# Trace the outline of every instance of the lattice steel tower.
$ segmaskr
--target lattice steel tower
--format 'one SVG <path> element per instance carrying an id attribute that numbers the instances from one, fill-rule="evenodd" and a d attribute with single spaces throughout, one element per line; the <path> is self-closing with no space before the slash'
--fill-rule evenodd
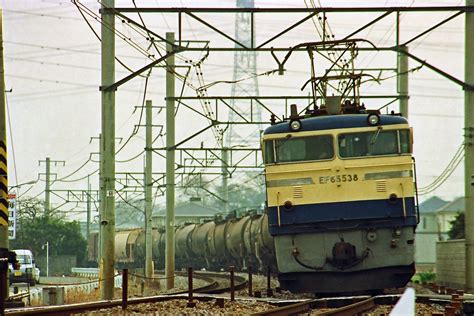
<path id="1" fill-rule="evenodd" d="M 242 96 L 258 96 L 259 92 L 258 85 L 256 61 L 256 53 L 252 51 L 236 51 L 234 54 L 234 69 L 233 80 L 236 81 L 245 78 L 251 77 L 253 78 L 232 84 L 231 97 Z M 234 125 L 230 124 L 227 133 L 225 147 L 229 147 L 240 145 L 258 145 L 260 136 L 261 125 L 251 125 L 255 128 L 249 128 L 238 125 Z M 251 108 L 249 100 L 243 100 L 239 101 L 234 99 L 231 104 L 234 111 L 230 110 L 228 118 L 230 122 L 244 121 L 239 114 L 255 122 L 261 122 L 261 109 L 255 102 Z M 242 12 L 236 14 L 235 29 L 235 39 L 247 47 L 251 46 L 252 39 L 251 28 L 251 13 Z M 236 0 L 237 7 L 242 8 L 254 8 L 254 0 Z M 237 49 L 241 46 L 236 44 Z"/>

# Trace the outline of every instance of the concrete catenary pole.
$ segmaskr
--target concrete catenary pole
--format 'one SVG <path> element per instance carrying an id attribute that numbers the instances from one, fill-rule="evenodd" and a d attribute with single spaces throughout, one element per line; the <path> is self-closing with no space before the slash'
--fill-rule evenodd
<path id="1" fill-rule="evenodd" d="M 101 169 L 101 176 L 102 178 L 100 191 L 101 195 L 100 214 L 101 235 L 100 272 L 100 299 L 105 300 L 113 299 L 114 291 L 114 273 L 115 251 L 115 91 L 104 89 L 115 82 L 115 39 L 114 35 L 115 25 L 114 14 L 102 11 L 101 41 L 102 57 L 101 65 L 102 73 L 101 88 L 102 104 L 102 113 L 101 128 L 102 132 Z M 102 9 L 109 8 L 114 8 L 114 0 L 103 0 L 102 5 Z"/>
<path id="2" fill-rule="evenodd" d="M 0 8 L 0 159 L 2 160 L 0 163 L 0 237 L 0 249 L 9 249 L 8 218 L 8 182 L 7 157 L 6 134 L 6 112 L 5 91 L 4 68 L 3 39 L 3 12 Z M 8 298 L 9 294 L 8 278 L 7 271 L 0 272 L 0 293 L 5 294 L 0 299 Z"/>
<path id="3" fill-rule="evenodd" d="M 175 210 L 175 129 L 175 103 L 174 99 L 175 93 L 175 78 L 174 74 L 175 68 L 175 57 L 172 55 L 166 59 L 166 142 L 167 151 L 166 152 L 166 238 L 165 273 L 167 288 L 168 290 L 174 288 L 175 254 L 175 234 L 174 230 Z M 166 33 L 167 46 L 167 52 L 171 52 L 174 48 L 175 34 L 171 32 Z"/>
<path id="4" fill-rule="evenodd" d="M 153 184 L 152 175 L 152 101 L 148 100 L 146 102 L 146 135 L 145 139 L 146 143 L 145 150 L 146 153 L 144 185 L 145 183 L 145 276 L 149 278 L 153 276 L 152 247 L 152 188 Z"/>
<path id="5" fill-rule="evenodd" d="M 229 211 L 229 199 L 228 180 L 229 176 L 228 167 L 228 160 L 229 148 L 223 147 L 222 150 L 221 155 L 222 165 L 221 169 L 222 175 L 222 196 L 224 207 L 223 211 L 226 213 Z"/>
<path id="6" fill-rule="evenodd" d="M 408 90 L 409 83 L 408 66 L 409 58 L 407 54 L 402 53 L 398 53 L 398 70 L 397 68 L 398 76 L 398 92 L 400 97 L 399 104 L 399 110 L 403 117 L 408 118 L 408 96 L 409 88 Z M 400 50 L 404 52 L 408 52 L 408 46 L 399 46 Z"/>
<path id="7" fill-rule="evenodd" d="M 45 169 L 46 167 L 45 174 L 45 201 L 44 203 L 45 215 L 48 216 L 50 215 L 50 194 L 51 192 L 50 187 L 51 163 L 50 157 L 46 157 L 45 164 Z"/>
<path id="8" fill-rule="evenodd" d="M 89 240 L 90 232 L 91 212 L 91 191 L 90 176 L 88 176 L 87 179 L 87 198 L 86 202 L 87 210 L 87 214 L 86 233 L 86 238 L 87 242 Z"/>
<path id="9" fill-rule="evenodd" d="M 474 133 L 474 91 L 466 88 L 464 93 L 465 101 L 465 129 L 464 133 L 465 153 L 465 229 L 466 251 L 466 290 L 470 292 L 474 292 L 474 145 L 473 141 Z M 474 85 L 474 61 L 473 57 L 474 51 L 474 12 L 467 11 L 465 14 L 465 81 L 467 84 Z M 466 6 L 474 6 L 474 0 L 466 0 Z"/>

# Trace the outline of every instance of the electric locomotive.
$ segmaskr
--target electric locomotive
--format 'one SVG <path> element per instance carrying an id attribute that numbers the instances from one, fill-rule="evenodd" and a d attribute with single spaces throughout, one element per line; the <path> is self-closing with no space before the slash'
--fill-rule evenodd
<path id="1" fill-rule="evenodd" d="M 327 103 L 333 105 L 309 111 L 300 117 L 294 104 L 291 109 L 291 117 L 279 123 L 274 122 L 263 132 L 262 141 L 265 169 L 269 232 L 274 238 L 275 251 L 281 287 L 293 292 L 332 293 L 342 293 L 377 292 L 384 289 L 405 286 L 415 272 L 414 259 L 414 233 L 419 218 L 416 200 L 414 174 L 414 161 L 412 157 L 412 131 L 404 117 L 393 113 L 384 115 L 348 101 L 341 104 L 340 97 L 329 97 Z"/>

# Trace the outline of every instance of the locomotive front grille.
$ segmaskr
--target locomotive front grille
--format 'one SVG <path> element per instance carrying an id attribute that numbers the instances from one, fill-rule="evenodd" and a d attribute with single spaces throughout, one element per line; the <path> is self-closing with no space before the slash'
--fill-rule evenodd
<path id="1" fill-rule="evenodd" d="M 294 186 L 293 189 L 293 198 L 303 198 L 303 190 L 302 186 Z"/>
<path id="2" fill-rule="evenodd" d="M 387 184 L 385 180 L 376 180 L 376 191 L 379 192 L 386 192 L 387 190 Z"/>

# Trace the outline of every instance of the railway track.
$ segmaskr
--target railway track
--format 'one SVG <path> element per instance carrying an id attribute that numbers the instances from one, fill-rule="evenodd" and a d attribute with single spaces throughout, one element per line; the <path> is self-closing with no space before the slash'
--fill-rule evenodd
<path id="1" fill-rule="evenodd" d="M 254 313 L 245 313 L 257 316 L 265 316 L 292 315 L 304 313 L 311 313 L 311 315 L 338 316 L 352 315 L 359 314 L 370 311 L 379 306 L 384 305 L 394 305 L 401 295 L 392 295 L 390 296 L 362 297 L 311 299 L 297 303 L 274 299 L 237 298 L 236 302 L 226 302 L 226 308 L 230 308 L 230 313 L 234 314 L 239 313 L 232 310 L 234 304 L 250 304 L 251 301 L 276 305 L 286 304 L 288 305 L 277 307 Z M 80 313 L 91 312 L 95 310 L 99 310 L 106 314 L 115 306 L 115 311 L 121 311 L 122 300 L 118 299 L 117 300 L 56 306 L 48 306 L 32 308 L 25 308 L 13 310 L 8 310 L 5 315 L 15 316 L 24 315 L 69 315 Z M 154 303 L 164 304 L 168 301 L 178 301 L 183 302 L 188 298 L 187 294 L 172 294 L 141 298 L 133 298 L 128 300 L 128 306 L 143 304 L 147 307 Z M 215 300 L 222 299 L 222 295 L 208 294 L 196 294 L 193 299 L 200 302 L 209 302 Z M 196 309 L 181 307 L 186 303 L 182 303 L 180 308 L 177 303 L 171 303 L 177 306 L 175 312 L 183 315 L 196 313 Z M 137 307 L 133 307 L 133 312 L 137 311 Z M 426 301 L 427 295 L 422 298 Z M 439 301 L 438 296 L 434 299 Z M 227 309 L 225 313 L 229 313 Z"/>
<path id="2" fill-rule="evenodd" d="M 76 313 L 107 308 L 112 308 L 124 304 L 121 298 L 116 300 L 64 305 L 60 306 L 47 306 L 23 308 L 6 311 L 6 315 L 68 315 Z M 193 293 L 206 294 L 219 294 L 231 291 L 229 275 L 221 273 L 203 272 L 194 273 L 194 278 L 207 281 L 207 285 L 193 289 Z M 131 298 L 127 300 L 127 305 L 165 301 L 176 299 L 182 300 L 187 298 L 188 290 L 184 290 L 166 294 L 142 298 Z M 239 290 L 245 288 L 247 284 L 247 280 L 243 277 L 239 276 L 234 276 L 234 281 L 237 281 L 234 285 L 234 290 Z M 210 300 L 214 297 L 204 296 L 198 297 L 194 296 L 195 299 Z M 22 293 L 12 298 L 20 299 L 29 293 Z M 177 273 L 177 275 L 184 276 L 188 274 L 184 273 Z"/>
<path id="3" fill-rule="evenodd" d="M 202 280 L 209 283 L 205 285 L 200 287 L 193 287 L 193 293 L 210 294 L 218 294 L 228 292 L 231 290 L 230 285 L 230 279 L 228 274 L 221 273 L 203 272 L 194 272 L 193 278 Z M 244 277 L 235 275 L 234 280 L 237 284 L 234 284 L 234 290 L 237 291 L 243 289 L 247 286 L 247 279 Z M 188 290 L 181 290 L 183 291 L 178 291 L 167 294 L 167 295 L 171 295 L 188 293 Z M 184 277 L 188 275 L 184 272 L 177 272 L 176 275 Z"/>
<path id="4" fill-rule="evenodd" d="M 332 304 L 345 304 L 351 301 L 355 301 L 357 302 L 340 307 L 332 308 L 327 305 L 328 301 L 319 299 L 309 300 L 275 308 L 271 310 L 251 314 L 254 316 L 275 316 L 294 315 L 314 311 L 314 315 L 335 316 L 350 316 L 362 313 L 370 310 L 376 306 L 375 297 L 360 297 L 358 298 L 350 298 L 344 302 L 333 301 Z M 326 311 L 317 311 L 322 309 L 330 309 Z"/>
<path id="5" fill-rule="evenodd" d="M 386 295 L 370 297 L 366 296 L 308 299 L 304 301 L 272 298 L 239 297 L 233 302 L 228 296 L 221 293 L 230 292 L 229 275 L 222 273 L 198 272 L 194 274 L 194 278 L 206 281 L 207 285 L 194 288 L 192 298 L 197 309 L 186 308 L 186 300 L 189 300 L 189 292 L 185 291 L 146 297 L 127 299 L 126 304 L 133 311 L 152 306 L 158 311 L 162 311 L 164 306 L 173 306 L 171 311 L 179 312 L 185 315 L 194 311 L 205 310 L 206 306 L 214 307 L 218 305 L 220 309 L 215 310 L 216 313 L 227 313 L 238 314 L 242 313 L 256 315 L 284 315 L 304 313 L 311 313 L 311 315 L 352 315 L 369 311 L 379 310 L 391 307 L 383 307 L 383 305 L 392 306 L 398 301 L 401 295 Z M 121 311 L 124 305 L 121 299 L 107 301 L 99 301 L 88 303 L 73 304 L 60 306 L 48 306 L 7 310 L 5 315 L 70 315 L 78 313 L 91 312 L 95 310 Z M 416 300 L 426 306 L 439 305 L 446 311 L 456 305 L 451 296 L 435 294 L 436 295 L 418 295 Z M 472 311 L 474 306 L 474 299 L 470 294 L 457 299 L 457 311 Z M 248 283 L 245 277 L 235 276 L 234 290 L 244 289 Z M 254 308 L 240 313 L 239 306 L 254 306 Z M 187 273 L 178 273 L 183 277 Z"/>

